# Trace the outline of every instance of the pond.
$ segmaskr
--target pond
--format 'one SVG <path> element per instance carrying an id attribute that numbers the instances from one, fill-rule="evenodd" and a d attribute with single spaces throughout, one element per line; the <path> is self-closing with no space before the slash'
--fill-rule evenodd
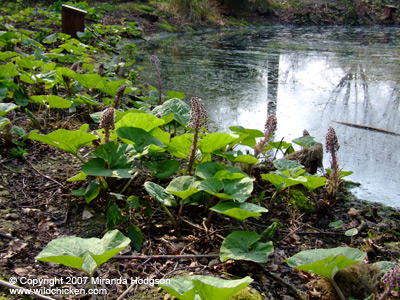
<path id="1" fill-rule="evenodd" d="M 400 208 L 400 168 L 400 136 L 348 126 L 337 122 L 342 122 L 372 127 L 400 133 L 399 111 L 400 91 L 400 28 L 390 27 L 365 27 L 361 28 L 327 27 L 304 28 L 273 26 L 268 27 L 211 31 L 157 36 L 138 44 L 143 51 L 136 64 L 145 68 L 139 79 L 157 87 L 156 73 L 148 58 L 153 53 L 159 58 L 164 92 L 170 90 L 185 92 L 187 101 L 194 96 L 200 97 L 204 102 L 213 126 L 219 131 L 229 131 L 229 126 L 236 125 L 263 130 L 267 115 L 276 114 L 278 123 L 275 139 L 288 141 L 301 136 L 305 128 L 319 142 L 325 143 L 325 135 L 329 126 L 334 126 L 340 143 L 339 162 L 342 169 L 355 172 L 347 179 L 362 184 L 351 191 L 359 198 Z M 329 168 L 329 157 L 325 154 L 324 166 Z"/>

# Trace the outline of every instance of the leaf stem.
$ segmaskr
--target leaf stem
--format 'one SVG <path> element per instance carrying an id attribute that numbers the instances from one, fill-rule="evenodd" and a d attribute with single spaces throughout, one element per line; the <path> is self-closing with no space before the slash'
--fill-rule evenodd
<path id="1" fill-rule="evenodd" d="M 338 295 L 341 300 L 346 300 L 346 299 L 343 293 L 339 287 L 336 283 L 332 277 L 331 279 L 329 279 L 331 283 Z"/>
<path id="2" fill-rule="evenodd" d="M 173 216 L 169 210 L 165 205 L 161 204 L 166 213 L 167 213 L 173 222 L 174 226 L 177 227 L 177 223 Z"/>
<path id="3" fill-rule="evenodd" d="M 77 152 L 75 156 L 84 164 L 88 162 Z"/>
<path id="4" fill-rule="evenodd" d="M 137 176 L 138 174 L 139 176 L 139 171 L 136 171 L 132 177 L 131 177 L 127 183 L 121 190 L 119 193 L 121 194 L 125 192 L 125 191 L 132 182 Z"/>

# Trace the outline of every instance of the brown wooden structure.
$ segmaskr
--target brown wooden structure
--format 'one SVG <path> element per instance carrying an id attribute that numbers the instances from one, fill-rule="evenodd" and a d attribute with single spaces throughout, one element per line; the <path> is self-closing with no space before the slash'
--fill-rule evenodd
<path id="1" fill-rule="evenodd" d="M 397 7 L 392 5 L 385 5 L 384 8 L 384 12 L 385 18 L 389 20 L 393 20 L 394 16 L 395 12 L 396 14 Z"/>
<path id="2" fill-rule="evenodd" d="M 80 32 L 84 32 L 85 28 L 85 17 L 87 12 L 83 10 L 67 5 L 63 4 L 62 7 L 62 33 L 70 34 L 72 38 L 78 38 L 77 36 L 77 32 L 80 31 Z"/>

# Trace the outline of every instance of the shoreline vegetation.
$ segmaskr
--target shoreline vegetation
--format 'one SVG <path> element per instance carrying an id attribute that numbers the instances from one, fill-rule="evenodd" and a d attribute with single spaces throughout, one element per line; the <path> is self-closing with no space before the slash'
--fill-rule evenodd
<path id="1" fill-rule="evenodd" d="M 328 128 L 325 141 L 316 141 L 305 131 L 301 137 L 288 141 L 273 139 L 279 119 L 269 114 L 264 131 L 232 125 L 229 132 L 214 132 L 208 128 L 207 111 L 200 98 L 186 99 L 184 92 L 164 91 L 159 59 L 153 54 L 150 58 L 157 79 L 153 86 L 138 81 L 139 69 L 135 65 L 136 47 L 126 41 L 165 32 L 184 32 L 204 29 L 276 24 L 301 26 L 330 25 L 360 26 L 365 25 L 397 26 L 400 20 L 392 3 L 375 0 L 310 1 L 248 1 L 228 0 L 220 2 L 171 0 L 172 2 L 85 1 L 68 3 L 86 11 L 86 31 L 77 33 L 77 39 L 61 33 L 61 1 L 2 1 L 0 21 L 0 299 L 34 299 L 27 295 L 10 295 L 10 288 L 39 289 L 44 292 L 50 285 L 36 287 L 33 282 L 54 283 L 54 288 L 88 290 L 95 285 L 108 295 L 80 295 L 79 299 L 120 299 L 152 300 L 193 299 L 196 292 L 203 300 L 330 299 L 400 299 L 400 210 L 356 199 L 346 187 L 351 170 L 342 171 L 336 157 L 341 142 L 333 127 Z M 316 170 L 322 167 L 322 155 L 330 156 L 330 166 L 317 176 Z M 167 285 L 132 284 L 132 277 L 143 283 L 172 279 Z M 240 145 L 251 147 L 255 154 L 245 154 L 235 148 Z M 78 299 L 74 296 L 51 294 L 47 299 Z M 274 159 L 278 152 L 283 154 L 283 159 Z M 117 57 L 122 48 L 127 55 Z"/>
<path id="2" fill-rule="evenodd" d="M 399 13 L 395 4 L 388 1 L 384 2 L 379 0 L 336 0 L 332 1 L 316 0 L 289 0 L 285 1 L 275 0 L 262 1 L 258 0 L 225 0 L 215 1 L 193 0 L 173 0 L 169 2 L 138 2 L 118 1 L 106 3 L 96 3 L 92 5 L 104 13 L 103 22 L 110 24 L 117 24 L 123 20 L 135 21 L 146 36 L 162 32 L 184 32 L 212 28 L 276 25 L 313 26 L 336 25 L 353 26 L 376 25 L 398 25 L 400 20 Z"/>

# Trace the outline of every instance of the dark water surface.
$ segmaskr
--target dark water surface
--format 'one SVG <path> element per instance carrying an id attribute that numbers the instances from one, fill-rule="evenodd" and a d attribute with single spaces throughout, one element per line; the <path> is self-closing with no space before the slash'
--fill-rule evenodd
<path id="1" fill-rule="evenodd" d="M 400 136 L 346 126 L 335 122 L 344 122 L 378 128 L 400 133 L 399 111 L 400 89 L 400 28 L 390 27 L 371 27 L 355 28 L 333 27 L 322 28 L 274 27 L 208 31 L 199 33 L 168 35 L 155 37 L 137 45 L 145 51 L 137 63 L 145 69 L 140 79 L 156 87 L 156 76 L 148 58 L 153 53 L 159 58 L 164 91 L 172 90 L 185 92 L 187 102 L 193 95 L 203 99 L 213 125 L 220 131 L 229 131 L 229 126 L 236 125 L 263 130 L 267 115 L 276 114 L 279 123 L 274 139 L 289 141 L 302 135 L 303 129 L 307 129 L 316 140 L 323 143 L 329 125 L 335 128 L 341 146 L 338 154 L 340 165 L 346 171 L 355 171 L 348 179 L 362 184 L 353 191 L 358 197 L 367 200 L 400 207 Z M 329 159 L 326 155 L 323 166 L 329 167 Z"/>

